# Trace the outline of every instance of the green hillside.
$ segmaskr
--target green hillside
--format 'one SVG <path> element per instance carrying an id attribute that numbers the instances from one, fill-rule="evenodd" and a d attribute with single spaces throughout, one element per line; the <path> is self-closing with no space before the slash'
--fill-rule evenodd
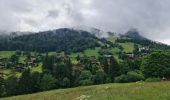
<path id="1" fill-rule="evenodd" d="M 1 98 L 0 100 L 169 100 L 170 98 L 170 82 L 151 83 L 146 83 L 141 82 L 137 83 L 132 83 L 118 84 L 116 83 L 112 84 L 108 84 L 92 86 L 80 87 L 67 89 L 63 89 L 55 90 L 44 92 L 33 94 L 18 96 L 6 98 Z"/>
<path id="2" fill-rule="evenodd" d="M 170 76 L 169 65 L 170 53 L 166 51 L 170 50 L 170 46 L 152 41 L 141 37 L 140 35 L 136 35 L 133 39 L 133 34 L 125 35 L 111 35 L 107 38 L 99 38 L 87 32 L 83 31 L 79 32 L 75 30 L 61 29 L 54 33 L 50 31 L 39 33 L 14 37 L 11 41 L 10 36 L 6 41 L 10 40 L 10 44 L 11 48 L 7 48 L 2 40 L 0 46 L 5 46 L 0 49 L 0 98 L 3 97 L 20 95 L 41 92 L 41 93 L 16 97 L 7 99 L 5 100 L 75 100 L 120 100 L 135 100 L 152 99 L 157 100 L 170 98 L 168 95 L 170 87 L 169 82 L 153 83 L 137 83 L 143 81 L 151 81 L 158 82 L 167 80 L 168 82 Z M 98 84 L 106 84 L 106 85 L 102 85 L 86 87 L 77 87 L 80 86 L 96 85 Z M 42 45 L 31 45 L 38 41 Z M 58 90 L 47 92 L 42 92 L 43 91 L 58 89 Z M 129 84 L 115 84 L 117 83 L 127 83 Z M 74 88 L 66 90 L 63 88 Z M 31 48 L 27 47 L 26 44 L 30 46 Z M 15 44 L 11 44 L 13 40 Z M 88 98 L 81 99 L 86 96 Z M 138 82 L 136 83 L 130 83 L 131 82 Z M 23 43 L 23 46 L 19 45 Z M 107 84 L 105 83 L 113 83 L 111 84 Z"/>

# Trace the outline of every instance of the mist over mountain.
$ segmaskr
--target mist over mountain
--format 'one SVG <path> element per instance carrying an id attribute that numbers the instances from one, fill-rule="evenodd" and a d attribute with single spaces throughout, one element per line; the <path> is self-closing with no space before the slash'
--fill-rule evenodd
<path id="1" fill-rule="evenodd" d="M 72 28 L 75 30 L 79 30 L 82 31 L 80 30 L 86 31 L 98 37 L 99 38 L 109 37 L 108 36 L 108 32 L 101 30 L 97 28 L 85 26 L 77 26 Z"/>
<path id="2" fill-rule="evenodd" d="M 170 0 L 141 0 L 143 1 L 135 0 L 109 0 L 105 1 L 101 0 L 48 0 L 17 0 L 13 1 L 9 0 L 0 0 L 0 30 L 11 32 L 20 31 L 29 31 L 33 32 L 44 31 L 52 29 L 65 28 L 69 28 L 75 26 L 87 26 L 96 27 L 101 30 L 114 32 L 119 33 L 126 33 L 129 29 L 134 27 L 138 29 L 142 35 L 151 39 L 165 43 L 170 44 L 170 37 L 169 33 L 170 31 L 169 27 L 170 23 L 169 18 L 170 17 L 169 10 Z"/>
<path id="3" fill-rule="evenodd" d="M 155 42 L 164 44 L 163 42 L 152 40 L 154 39 L 149 39 L 149 37 L 142 36 L 144 35 L 136 28 L 130 28 L 127 32 L 121 33 L 112 32 L 108 31 L 108 32 L 94 27 L 82 26 L 74 26 L 76 27 L 64 28 L 54 29 L 45 31 L 35 32 L 18 32 L 20 31 L 15 32 L 11 32 L 1 31 L 0 34 L 1 37 L 8 37 L 6 36 L 15 37 L 21 36 L 25 35 L 24 36 L 37 34 L 38 32 L 38 34 L 42 33 L 46 33 L 50 32 L 52 33 L 56 33 L 56 30 L 61 30 L 63 29 L 72 30 L 76 32 L 87 32 L 87 34 L 90 34 L 96 36 L 96 37 L 101 39 L 102 38 L 107 38 L 113 35 L 117 36 L 121 36 L 121 35 L 132 38 L 142 40 L 148 40 L 155 41 Z M 72 32 L 68 32 L 68 34 L 72 34 Z"/>

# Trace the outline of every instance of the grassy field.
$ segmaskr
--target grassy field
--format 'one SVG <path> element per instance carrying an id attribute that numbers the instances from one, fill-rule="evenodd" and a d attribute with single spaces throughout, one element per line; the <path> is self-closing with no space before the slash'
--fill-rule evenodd
<path id="1" fill-rule="evenodd" d="M 5 98 L 0 99 L 1 100 L 170 100 L 170 82 L 160 82 L 156 83 L 131 83 L 119 84 L 117 83 L 100 85 L 92 86 L 81 87 L 66 89 L 61 89 L 44 92 L 34 94 L 18 96 L 13 97 Z M 82 98 L 87 98 L 85 99 L 80 99 Z"/>
<path id="2" fill-rule="evenodd" d="M 129 53 L 129 52 L 133 52 L 134 48 L 134 43 L 129 43 L 131 42 L 127 43 L 118 43 L 124 48 L 124 52 Z"/>
<path id="3" fill-rule="evenodd" d="M 116 39 L 120 38 L 117 36 L 111 36 L 107 38 L 107 40 L 112 42 L 115 43 Z"/>
<path id="4" fill-rule="evenodd" d="M 39 65 L 35 67 L 32 67 L 32 72 L 40 72 L 41 74 L 42 70 L 42 63 L 39 63 Z"/>
<path id="5" fill-rule="evenodd" d="M 0 51 L 0 57 L 3 57 L 8 58 L 12 56 L 10 55 L 12 55 L 16 52 L 14 51 Z"/>
<path id="6" fill-rule="evenodd" d="M 133 52 L 134 48 L 134 43 L 128 42 L 126 43 L 118 43 L 124 48 L 124 52 L 129 53 L 129 52 Z M 107 39 L 107 40 L 112 42 L 115 43 L 116 39 L 120 37 L 117 36 L 112 36 L 108 38 Z"/>
<path id="7" fill-rule="evenodd" d="M 15 77 L 20 77 L 21 75 L 21 73 L 19 72 L 15 72 L 10 69 L 0 69 L 0 71 L 4 73 L 6 75 L 5 79 L 6 78 L 13 74 L 17 76 Z"/>
<path id="8" fill-rule="evenodd" d="M 98 56 L 98 51 L 101 49 L 98 47 L 94 49 L 88 49 L 83 52 L 77 53 L 73 53 L 69 56 L 72 58 L 78 57 L 76 56 L 78 55 L 83 56 L 84 55 L 89 56 L 87 57 L 94 56 Z"/>

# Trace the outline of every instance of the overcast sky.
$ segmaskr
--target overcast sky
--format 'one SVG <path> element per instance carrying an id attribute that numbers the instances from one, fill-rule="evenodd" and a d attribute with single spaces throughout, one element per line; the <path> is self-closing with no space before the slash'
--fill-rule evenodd
<path id="1" fill-rule="evenodd" d="M 143 35 L 154 40 L 155 40 L 170 44 L 170 0 L 0 0 L 0 31 L 40 31 L 53 29 L 66 27 L 83 26 L 95 27 L 106 31 L 110 31 L 117 32 L 121 33 L 126 31 L 131 28 L 138 28 L 138 30 L 142 32 L 142 36 Z"/>

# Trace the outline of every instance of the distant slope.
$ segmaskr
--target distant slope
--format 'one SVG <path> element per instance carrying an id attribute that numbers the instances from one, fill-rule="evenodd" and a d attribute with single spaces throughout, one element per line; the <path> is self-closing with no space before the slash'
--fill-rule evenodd
<path id="1" fill-rule="evenodd" d="M 162 50 L 166 50 L 170 51 L 170 46 L 156 41 L 154 41 L 142 36 L 136 29 L 132 29 L 130 30 L 123 35 L 119 36 L 121 37 L 117 39 L 116 42 L 121 43 L 125 43 L 129 42 L 143 46 L 148 46 L 150 49 L 155 50 L 159 50 L 157 51 Z"/>
<path id="2" fill-rule="evenodd" d="M 13 51 L 17 50 L 28 51 L 49 52 L 63 52 L 63 51 L 68 54 L 86 51 L 86 50 L 107 45 L 112 45 L 113 50 L 118 48 L 121 49 L 118 47 L 122 46 L 124 50 L 124 52 L 132 52 L 134 48 L 133 44 L 136 44 L 142 46 L 147 46 L 155 50 L 170 50 L 170 46 L 150 40 L 140 35 L 140 34 L 137 30 L 133 29 L 128 31 L 127 33 L 123 35 L 119 35 L 115 33 L 110 32 L 106 32 L 106 33 L 98 29 L 94 28 L 86 28 L 82 27 L 84 28 L 74 28 L 70 29 L 66 28 L 49 31 L 47 31 L 35 33 L 26 34 L 18 35 L 18 31 L 17 33 L 13 32 L 13 34 L 0 36 L 0 51 Z M 114 46 L 116 45 L 117 47 Z"/>
<path id="3" fill-rule="evenodd" d="M 3 40 L 0 43 L 0 50 L 22 50 L 44 52 L 55 51 L 59 52 L 64 51 L 68 53 L 73 52 L 80 52 L 84 50 L 89 48 L 93 48 L 99 46 L 99 44 L 97 39 L 98 38 L 93 35 L 85 31 L 78 31 L 70 29 L 65 28 L 63 29 L 59 29 L 52 31 L 48 31 L 31 34 L 20 35 L 15 37 L 11 37 L 6 40 L 7 41 Z"/>
<path id="4" fill-rule="evenodd" d="M 112 84 L 108 84 L 92 86 L 80 87 L 68 89 L 62 89 L 44 92 L 34 94 L 17 96 L 14 97 L 2 98 L 0 100 L 169 100 L 170 98 L 170 82 L 151 83 L 142 83 L 138 82 L 140 83 L 134 83 L 118 84 L 114 83 Z M 83 98 L 85 99 L 82 99 Z"/>
<path id="5" fill-rule="evenodd" d="M 138 29 L 130 29 L 129 31 L 125 33 L 125 36 L 130 38 L 142 40 L 146 40 L 148 39 L 140 35 L 140 33 L 136 30 Z"/>

